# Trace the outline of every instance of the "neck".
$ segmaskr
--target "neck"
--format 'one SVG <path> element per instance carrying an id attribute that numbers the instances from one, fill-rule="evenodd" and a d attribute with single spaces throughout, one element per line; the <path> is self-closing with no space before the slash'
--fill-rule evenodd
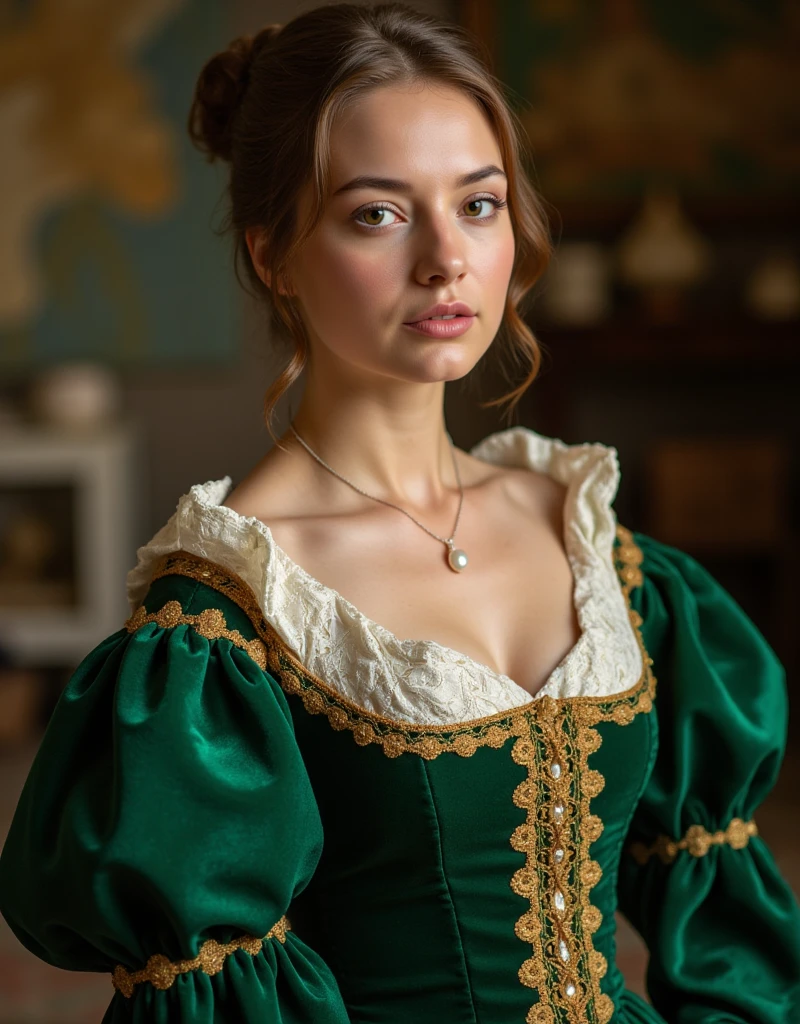
<path id="1" fill-rule="evenodd" d="M 300 437 L 330 468 L 370 495 L 408 508 L 433 509 L 449 502 L 460 489 L 453 460 L 457 457 L 451 446 L 445 424 L 441 398 L 436 408 L 429 402 L 415 409 L 388 405 L 373 393 L 338 403 L 310 395 L 307 389 L 299 408 L 291 421 Z M 296 445 L 320 472 L 336 482 L 336 477 L 314 460 L 289 429 L 286 435 L 287 443 Z"/>

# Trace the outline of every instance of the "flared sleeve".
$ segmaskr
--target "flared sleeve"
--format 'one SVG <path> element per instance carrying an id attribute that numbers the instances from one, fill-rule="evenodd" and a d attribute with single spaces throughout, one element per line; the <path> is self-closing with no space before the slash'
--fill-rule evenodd
<path id="1" fill-rule="evenodd" d="M 266 669 L 265 649 L 244 611 L 222 593 L 191 578 L 172 575 L 156 579 L 131 620 L 87 655 L 62 692 L 23 789 L 0 860 L 0 909 L 17 938 L 36 956 L 61 969 L 109 973 L 109 1007 L 103 1021 L 266 1024 L 347 1024 L 347 1014 L 335 979 L 326 962 L 293 931 L 287 914 L 292 898 L 308 884 L 322 851 L 322 825 L 282 689 Z"/>
<path id="2" fill-rule="evenodd" d="M 692 556 L 650 537 L 619 528 L 631 605 L 642 617 L 642 634 L 656 678 L 657 755 L 630 825 L 619 872 L 619 907 L 645 940 L 650 956 L 646 982 L 652 1003 L 670 1024 L 797 1024 L 800 1020 L 800 909 L 759 832 L 754 814 L 775 783 L 783 757 L 787 728 L 787 694 L 784 669 L 762 634 L 728 592 Z"/>

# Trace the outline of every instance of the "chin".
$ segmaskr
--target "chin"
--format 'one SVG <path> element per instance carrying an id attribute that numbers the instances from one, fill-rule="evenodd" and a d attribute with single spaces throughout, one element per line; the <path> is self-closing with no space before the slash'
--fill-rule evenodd
<path id="1" fill-rule="evenodd" d="M 471 371 L 475 364 L 475 360 L 462 358 L 456 359 L 444 357 L 440 358 L 431 358 L 422 360 L 416 367 L 415 380 L 421 383 L 432 383 L 453 381 L 461 379 Z"/>

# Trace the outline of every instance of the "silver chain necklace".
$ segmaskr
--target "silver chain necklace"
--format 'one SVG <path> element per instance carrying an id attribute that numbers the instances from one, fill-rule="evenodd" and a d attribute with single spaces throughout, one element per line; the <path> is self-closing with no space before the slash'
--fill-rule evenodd
<path id="1" fill-rule="evenodd" d="M 460 497 L 457 515 L 452 535 L 448 538 L 440 537 L 417 520 L 406 510 L 395 504 L 367 493 L 330 467 L 320 456 L 316 454 L 297 432 L 292 423 L 289 423 L 290 428 L 300 442 L 306 449 L 322 466 L 358 492 L 367 497 L 399 510 L 429 534 L 447 546 L 447 563 L 454 572 L 462 572 L 468 564 L 468 558 L 465 552 L 461 549 L 454 547 L 454 539 L 460 516 L 463 502 L 463 491 L 452 442 L 450 435 L 446 432 L 450 445 L 451 455 L 460 493 Z"/>

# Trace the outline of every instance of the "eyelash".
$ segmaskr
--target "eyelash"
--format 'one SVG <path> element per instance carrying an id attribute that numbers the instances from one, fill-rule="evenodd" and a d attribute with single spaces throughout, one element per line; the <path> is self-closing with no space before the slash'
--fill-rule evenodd
<path id="1" fill-rule="evenodd" d="M 507 208 L 508 204 L 506 200 L 501 200 L 491 195 L 486 194 L 471 197 L 465 201 L 465 205 L 469 203 L 484 200 L 492 203 L 496 210 L 490 217 L 469 217 L 468 219 L 484 223 L 496 221 L 500 210 Z M 384 202 L 370 204 L 360 208 L 352 214 L 353 220 L 362 228 L 371 232 L 381 231 L 394 225 L 368 225 L 356 219 L 364 213 L 376 209 L 381 210 L 385 209 L 394 212 L 391 208 L 391 204 Z"/>

